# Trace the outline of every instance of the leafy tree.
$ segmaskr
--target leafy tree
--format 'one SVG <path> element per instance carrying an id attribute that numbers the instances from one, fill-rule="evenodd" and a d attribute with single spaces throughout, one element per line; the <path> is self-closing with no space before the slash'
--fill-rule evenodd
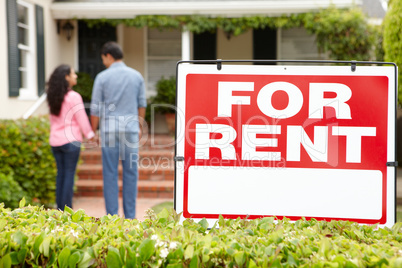
<path id="1" fill-rule="evenodd" d="M 384 57 L 386 61 L 393 62 L 397 64 L 399 68 L 398 81 L 398 100 L 399 104 L 402 104 L 402 0 L 394 0 L 390 1 L 389 10 L 387 13 L 383 23 L 384 25 L 384 39 L 383 44 L 385 56 Z"/>

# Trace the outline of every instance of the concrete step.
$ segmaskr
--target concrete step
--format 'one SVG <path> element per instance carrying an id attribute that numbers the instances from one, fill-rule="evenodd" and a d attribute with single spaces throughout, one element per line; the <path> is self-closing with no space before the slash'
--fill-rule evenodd
<path id="1" fill-rule="evenodd" d="M 138 181 L 138 198 L 173 198 L 174 190 L 174 181 Z M 103 197 L 103 181 L 99 180 L 79 180 L 75 183 L 76 189 L 74 196 L 77 197 Z M 120 180 L 118 181 L 119 189 L 119 196 L 122 196 L 122 181 Z"/>
<path id="2" fill-rule="evenodd" d="M 174 180 L 174 169 L 173 165 L 161 164 L 163 165 L 139 165 L 138 170 L 139 176 L 139 180 L 161 181 L 165 180 L 172 181 Z M 79 180 L 103 180 L 102 173 L 103 168 L 101 164 L 82 164 L 77 167 L 78 172 L 77 173 Z M 121 165 L 119 165 L 118 170 L 120 179 L 121 178 L 123 169 Z"/>
<path id="3" fill-rule="evenodd" d="M 169 198 L 173 197 L 174 174 L 174 149 L 175 141 L 173 137 L 168 135 L 145 135 L 140 141 L 138 165 L 139 178 L 138 185 L 138 197 L 161 198 Z M 80 163 L 77 169 L 77 174 L 79 179 L 76 183 L 76 196 L 103 196 L 103 184 L 101 152 L 101 147 L 95 147 L 97 148 L 85 149 L 80 153 Z M 122 177 L 122 167 L 120 162 L 118 169 L 120 181 Z"/>

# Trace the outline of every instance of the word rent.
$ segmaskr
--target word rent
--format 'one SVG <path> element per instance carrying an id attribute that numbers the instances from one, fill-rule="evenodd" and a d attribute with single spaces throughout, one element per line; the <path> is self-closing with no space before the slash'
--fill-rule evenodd
<path id="1" fill-rule="evenodd" d="M 242 160 L 259 160 L 280 161 L 283 153 L 278 149 L 278 139 L 286 126 L 286 161 L 300 161 L 301 147 L 305 149 L 313 162 L 327 162 L 328 156 L 328 141 L 329 135 L 346 137 L 346 163 L 361 163 L 361 147 L 363 138 L 376 136 L 376 127 L 358 126 L 314 126 L 313 137 L 309 137 L 302 125 L 267 125 L 243 124 L 236 129 L 232 126 L 227 124 L 196 124 L 195 137 L 195 159 L 209 159 L 210 148 L 216 148 L 220 150 L 222 159 L 231 160 L 237 160 L 236 151 L 233 144 L 241 130 L 241 151 L 240 156 Z M 304 105 L 303 94 L 297 86 L 288 82 L 273 82 L 265 85 L 259 90 L 256 101 L 259 111 L 264 115 L 271 118 L 282 119 L 290 118 L 298 114 Z M 324 107 L 334 108 L 336 119 L 352 119 L 350 107 L 347 102 L 352 97 L 352 91 L 347 85 L 339 83 L 309 83 L 308 119 L 322 119 L 324 115 Z M 255 90 L 253 82 L 220 82 L 218 84 L 217 118 L 231 118 L 233 105 L 252 106 L 251 97 L 246 94 Z M 272 103 L 272 97 L 276 91 L 284 91 L 288 97 L 288 105 L 282 109 L 276 109 Z M 331 93 L 337 96 L 331 98 L 325 97 L 325 93 Z M 213 134 L 220 134 L 218 138 L 211 138 Z M 264 147 L 264 151 L 257 150 L 257 147 Z M 257 136 L 264 133 L 264 137 Z"/>

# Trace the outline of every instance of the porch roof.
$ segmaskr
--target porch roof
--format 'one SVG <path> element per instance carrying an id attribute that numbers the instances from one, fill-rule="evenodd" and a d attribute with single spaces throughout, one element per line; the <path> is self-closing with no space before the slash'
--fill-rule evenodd
<path id="1" fill-rule="evenodd" d="M 117 1 L 105 0 L 60 0 L 52 3 L 51 8 L 54 19 L 79 19 L 118 18 L 132 18 L 138 15 L 197 15 L 226 16 L 235 17 L 249 15 L 254 15 L 277 16 L 284 14 L 301 13 L 313 11 L 333 5 L 339 8 L 349 7 L 353 5 L 361 5 L 362 0 L 263 0 L 221 0 L 217 1 L 213 0 L 192 1 L 158 0 L 121 0 Z"/>

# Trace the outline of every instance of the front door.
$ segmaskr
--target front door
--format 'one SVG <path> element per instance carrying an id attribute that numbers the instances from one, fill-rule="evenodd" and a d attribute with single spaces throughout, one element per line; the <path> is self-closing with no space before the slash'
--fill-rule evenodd
<path id="1" fill-rule="evenodd" d="M 106 24 L 95 26 L 91 28 L 87 25 L 85 21 L 79 21 L 78 23 L 79 33 L 78 31 L 79 39 L 79 72 L 84 72 L 89 74 L 93 79 L 101 71 L 105 69 L 100 56 L 103 44 L 109 41 L 116 41 L 116 27 L 111 26 Z"/>

